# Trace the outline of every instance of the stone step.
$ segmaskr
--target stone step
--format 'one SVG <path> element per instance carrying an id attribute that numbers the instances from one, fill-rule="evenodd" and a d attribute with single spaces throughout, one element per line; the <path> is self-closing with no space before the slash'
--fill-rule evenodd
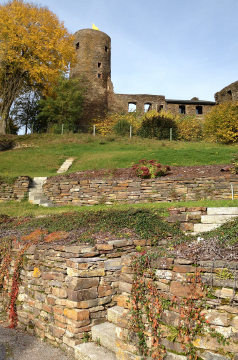
<path id="1" fill-rule="evenodd" d="M 63 173 L 67 171 L 72 164 L 74 160 L 74 158 L 69 158 L 67 159 L 66 159 L 64 163 L 62 165 L 57 172 L 58 173 Z"/>
<path id="2" fill-rule="evenodd" d="M 41 193 L 29 193 L 29 198 L 30 202 L 31 200 L 35 201 L 33 200 L 43 199 L 47 199 L 47 195 L 46 197 L 43 193 L 39 194 Z"/>
<path id="3" fill-rule="evenodd" d="M 215 207 L 211 208 L 207 208 L 207 215 L 237 215 L 238 217 L 238 207 Z"/>
<path id="4" fill-rule="evenodd" d="M 234 219 L 234 218 L 238 217 L 238 213 L 237 215 L 231 215 L 233 214 L 227 215 L 228 214 L 223 214 L 221 215 L 202 215 L 201 218 L 201 223 L 206 224 L 223 224 Z"/>
<path id="5" fill-rule="evenodd" d="M 107 320 L 112 323 L 116 325 L 117 325 L 117 322 L 118 318 L 122 316 L 124 312 L 124 308 L 120 306 L 115 306 L 111 308 L 108 308 L 107 313 Z"/>
<path id="6" fill-rule="evenodd" d="M 98 341 L 100 344 L 102 346 L 113 352 L 116 352 L 116 325 L 112 323 L 106 322 L 101 324 L 93 326 L 92 329 L 92 340 L 96 342 Z"/>
<path id="7" fill-rule="evenodd" d="M 222 224 L 207 224 L 197 223 L 199 224 L 194 224 L 194 233 L 207 232 L 215 229 L 221 225 Z"/>
<path id="8" fill-rule="evenodd" d="M 46 207 L 55 207 L 55 205 L 50 201 L 48 201 L 48 202 L 40 204 L 41 206 Z"/>
<path id="9" fill-rule="evenodd" d="M 35 177 L 34 176 L 33 181 L 37 181 L 35 182 L 39 181 L 43 181 L 47 180 L 47 177 Z"/>
<path id="10" fill-rule="evenodd" d="M 97 346 L 94 342 L 87 342 L 89 343 L 85 343 L 75 346 L 75 360 L 116 360 L 116 354 L 112 352 L 105 348 L 101 346 Z"/>

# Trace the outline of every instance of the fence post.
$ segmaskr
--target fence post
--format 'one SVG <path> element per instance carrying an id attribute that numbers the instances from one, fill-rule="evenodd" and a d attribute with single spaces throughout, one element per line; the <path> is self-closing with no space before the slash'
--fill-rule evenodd
<path id="1" fill-rule="evenodd" d="M 93 125 L 93 136 L 95 136 L 95 125 Z"/>
<path id="2" fill-rule="evenodd" d="M 172 128 L 170 128 L 170 141 L 172 141 Z"/>
<path id="3" fill-rule="evenodd" d="M 130 139 L 132 136 L 132 126 L 130 126 Z"/>
<path id="4" fill-rule="evenodd" d="M 62 122 L 62 127 L 61 136 L 63 133 L 64 124 Z"/>

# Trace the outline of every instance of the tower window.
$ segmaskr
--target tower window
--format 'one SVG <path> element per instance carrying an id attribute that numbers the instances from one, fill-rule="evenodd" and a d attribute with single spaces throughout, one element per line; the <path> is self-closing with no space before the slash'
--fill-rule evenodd
<path id="1" fill-rule="evenodd" d="M 227 97 L 228 101 L 232 101 L 232 92 L 233 91 L 229 90 L 227 92 Z"/>
<path id="2" fill-rule="evenodd" d="M 76 50 L 79 49 L 79 43 L 80 42 L 76 43 Z"/>
<path id="3" fill-rule="evenodd" d="M 159 112 L 163 110 L 163 105 L 161 105 L 163 104 L 159 105 L 159 109 L 158 110 Z"/>
<path id="4" fill-rule="evenodd" d="M 185 106 L 183 105 L 179 105 L 179 114 L 186 114 Z"/>
<path id="5" fill-rule="evenodd" d="M 98 62 L 98 68 L 102 68 L 102 63 L 100 62 Z"/>
<path id="6" fill-rule="evenodd" d="M 98 73 L 98 78 L 101 79 L 102 78 L 102 74 Z"/>
<path id="7" fill-rule="evenodd" d="M 196 106 L 196 113 L 197 115 L 201 115 L 203 112 L 202 106 Z"/>
<path id="8" fill-rule="evenodd" d="M 105 46 L 105 52 L 108 52 L 108 48 L 109 50 L 108 46 Z"/>

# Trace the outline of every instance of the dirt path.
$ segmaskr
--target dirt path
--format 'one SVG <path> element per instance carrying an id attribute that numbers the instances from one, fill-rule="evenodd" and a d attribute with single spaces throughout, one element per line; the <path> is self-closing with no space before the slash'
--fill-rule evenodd
<path id="1" fill-rule="evenodd" d="M 28 334 L 19 330 L 11 329 L 5 327 L 5 324 L 0 323 L 0 360 L 64 360 L 74 360 L 74 354 L 69 354 L 45 342 L 34 336 Z"/>

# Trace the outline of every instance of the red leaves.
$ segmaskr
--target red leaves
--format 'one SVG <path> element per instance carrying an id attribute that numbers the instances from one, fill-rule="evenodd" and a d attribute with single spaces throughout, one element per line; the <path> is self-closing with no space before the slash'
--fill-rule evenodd
<path id="1" fill-rule="evenodd" d="M 154 178 L 159 177 L 165 175 L 169 170 L 170 172 L 170 168 L 168 165 L 164 166 L 163 166 L 155 160 L 149 160 L 143 159 L 139 161 L 139 164 L 136 164 L 132 166 L 132 168 L 135 172 L 137 176 L 144 179 L 149 178 Z"/>

